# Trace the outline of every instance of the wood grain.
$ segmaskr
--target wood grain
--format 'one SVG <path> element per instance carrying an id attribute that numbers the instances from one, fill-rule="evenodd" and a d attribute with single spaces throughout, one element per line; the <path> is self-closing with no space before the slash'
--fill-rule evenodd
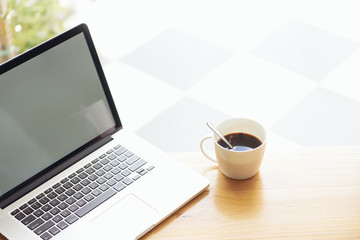
<path id="1" fill-rule="evenodd" d="M 241 181 L 228 179 L 218 171 L 217 167 L 199 153 L 185 154 L 174 154 L 178 159 L 210 179 L 211 184 L 208 190 L 168 219 L 147 234 L 143 239 L 262 239 L 360 239 L 360 148 L 356 147 L 336 148 L 296 149 L 267 152 L 259 173 L 250 179 Z"/>
<path id="2" fill-rule="evenodd" d="M 210 187 L 187 205 L 179 210 L 143 237 L 143 239 L 267 239 L 360 239 L 360 147 L 337 147 L 335 148 L 323 148 L 276 150 L 268 149 L 259 172 L 251 179 L 239 181 L 227 178 L 219 172 L 215 164 L 209 161 L 199 153 L 185 153 L 173 154 L 177 159 L 199 172 L 210 180 Z"/>

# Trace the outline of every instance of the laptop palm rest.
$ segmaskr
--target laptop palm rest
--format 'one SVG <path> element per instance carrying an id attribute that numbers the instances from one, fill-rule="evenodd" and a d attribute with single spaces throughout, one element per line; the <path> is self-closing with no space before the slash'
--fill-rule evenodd
<path id="1" fill-rule="evenodd" d="M 124 198 L 116 203 L 99 215 L 94 218 L 91 222 L 91 229 L 97 229 L 98 232 L 101 232 L 101 237 L 104 239 L 132 239 L 136 238 L 140 236 L 155 224 L 154 219 L 158 219 L 158 213 L 155 209 L 150 206 L 133 194 L 129 194 Z"/>

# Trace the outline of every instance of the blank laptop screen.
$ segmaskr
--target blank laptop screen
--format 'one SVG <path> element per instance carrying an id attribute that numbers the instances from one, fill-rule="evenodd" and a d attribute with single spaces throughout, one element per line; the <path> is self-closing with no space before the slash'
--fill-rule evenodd
<path id="1" fill-rule="evenodd" d="M 97 72 L 83 33 L 80 33 L 14 68 L 0 75 L 0 196 L 44 169 L 58 161 L 81 146 L 114 127 L 115 123 Z"/>

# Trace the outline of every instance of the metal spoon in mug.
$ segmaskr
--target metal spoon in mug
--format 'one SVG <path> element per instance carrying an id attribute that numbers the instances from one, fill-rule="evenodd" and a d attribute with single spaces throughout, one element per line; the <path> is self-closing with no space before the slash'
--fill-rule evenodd
<path id="1" fill-rule="evenodd" d="M 208 122 L 206 122 L 207 126 L 216 134 L 231 148 L 229 149 L 234 149 L 234 148 L 228 141 L 225 137 L 221 135 L 217 129 L 216 129 L 212 123 Z"/>

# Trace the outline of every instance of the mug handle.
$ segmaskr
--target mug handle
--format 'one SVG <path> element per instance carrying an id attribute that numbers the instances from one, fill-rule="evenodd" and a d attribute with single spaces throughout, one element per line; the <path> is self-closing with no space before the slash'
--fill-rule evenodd
<path id="1" fill-rule="evenodd" d="M 210 160 L 216 163 L 217 163 L 217 160 L 209 155 L 206 151 L 203 145 L 206 140 L 211 139 L 213 138 L 210 136 L 206 136 L 208 137 L 203 138 L 201 142 L 200 143 L 200 148 L 203 154 Z"/>

